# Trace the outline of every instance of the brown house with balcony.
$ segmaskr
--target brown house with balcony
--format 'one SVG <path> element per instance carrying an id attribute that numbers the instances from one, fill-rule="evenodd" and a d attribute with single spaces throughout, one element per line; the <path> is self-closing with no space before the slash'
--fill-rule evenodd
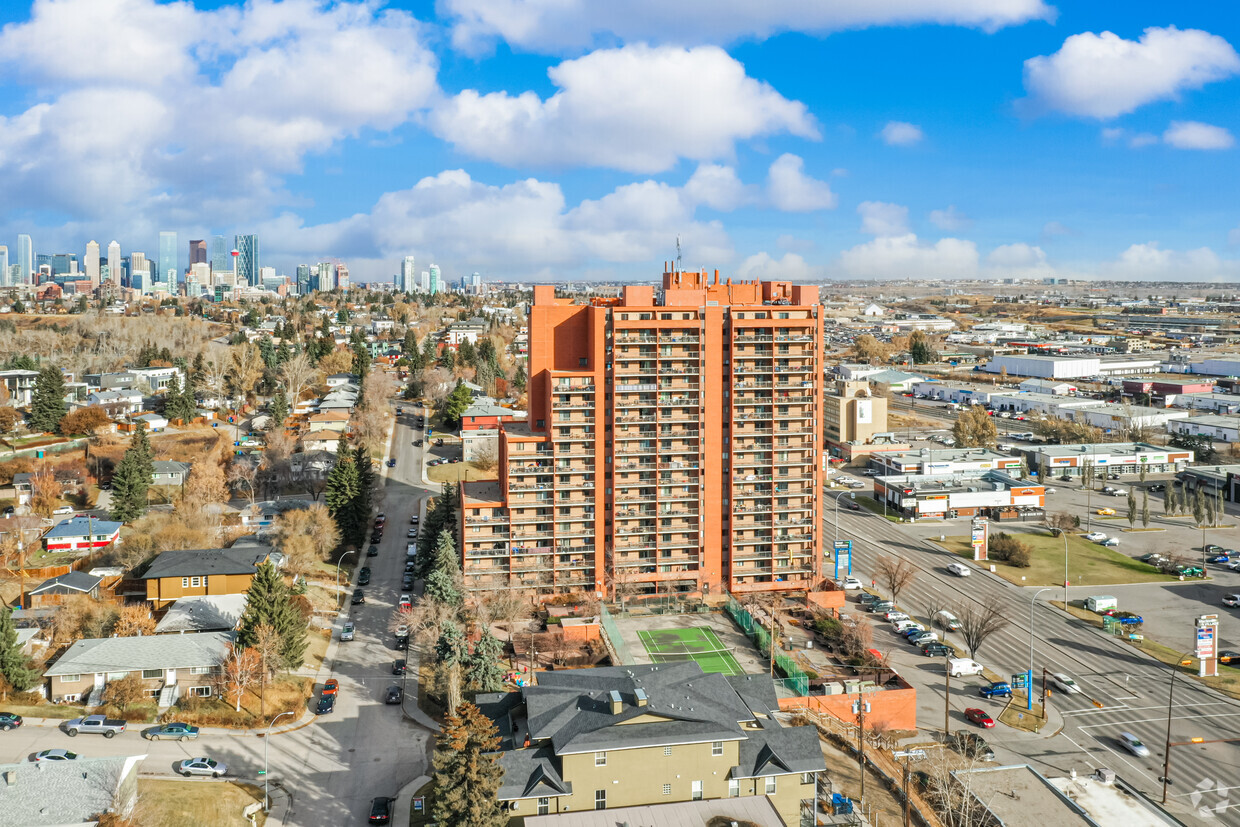
<path id="1" fill-rule="evenodd" d="M 147 597 L 156 609 L 161 609 L 177 599 L 188 596 L 245 594 L 258 567 L 272 553 L 267 548 L 244 548 L 165 551 L 152 561 L 141 579 L 145 581 Z"/>

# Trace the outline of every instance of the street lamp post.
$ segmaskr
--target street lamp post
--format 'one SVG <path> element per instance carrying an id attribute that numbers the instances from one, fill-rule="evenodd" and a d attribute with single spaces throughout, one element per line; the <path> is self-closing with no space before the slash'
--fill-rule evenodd
<path id="1" fill-rule="evenodd" d="M 273 718 L 268 727 L 264 742 L 264 812 L 268 812 L 270 807 L 268 775 L 268 747 L 272 726 L 282 717 L 293 714 L 292 710 L 278 714 Z"/>
<path id="2" fill-rule="evenodd" d="M 1069 585 L 1068 552 L 1068 534 L 1065 530 L 1063 533 L 1064 547 L 1064 610 L 1067 611 L 1068 607 L 1068 589 Z"/>
<path id="3" fill-rule="evenodd" d="M 337 605 L 338 603 L 337 612 L 341 610 L 340 602 L 339 581 L 343 560 L 348 556 L 356 553 L 356 550 L 349 550 L 340 556 L 337 563 L 336 583 Z"/>
<path id="4" fill-rule="evenodd" d="M 1191 653 L 1185 651 L 1177 657 L 1171 668 L 1172 672 L 1169 688 L 1165 745 L 1164 750 L 1164 761 L 1162 783 L 1162 794 L 1161 803 L 1165 805 L 1167 800 L 1167 789 L 1169 782 L 1169 769 L 1171 741 L 1171 729 L 1174 689 L 1175 681 L 1181 661 Z"/>
<path id="5" fill-rule="evenodd" d="M 1032 683 L 1034 652 L 1034 608 L 1038 596 L 1045 591 L 1052 590 L 1053 587 L 1046 587 L 1036 591 L 1031 599 L 1030 615 L 1029 662 L 1029 668 L 1026 677 L 1027 711 L 1032 710 Z"/>

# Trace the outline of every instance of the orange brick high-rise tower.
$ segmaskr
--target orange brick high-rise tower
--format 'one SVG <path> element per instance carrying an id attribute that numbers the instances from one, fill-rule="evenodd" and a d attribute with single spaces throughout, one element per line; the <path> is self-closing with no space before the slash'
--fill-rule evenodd
<path id="1" fill-rule="evenodd" d="M 462 484 L 461 530 L 464 583 L 470 590 L 523 589 L 543 595 L 598 592 L 610 595 L 620 583 L 631 593 L 711 593 L 808 588 L 823 576 L 821 464 L 824 323 L 816 287 L 780 282 L 724 282 L 703 272 L 667 271 L 661 288 L 629 285 L 620 298 L 583 305 L 556 298 L 553 286 L 536 286 L 529 318 L 528 422 L 507 424 L 500 436 L 499 480 Z"/>

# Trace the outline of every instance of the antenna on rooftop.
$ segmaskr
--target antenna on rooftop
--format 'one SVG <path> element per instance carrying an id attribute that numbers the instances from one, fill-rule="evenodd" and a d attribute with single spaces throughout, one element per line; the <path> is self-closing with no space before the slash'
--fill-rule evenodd
<path id="1" fill-rule="evenodd" d="M 680 273 L 683 269 L 683 264 L 681 250 L 681 242 L 679 234 L 676 237 L 676 249 L 677 253 L 675 271 Z"/>

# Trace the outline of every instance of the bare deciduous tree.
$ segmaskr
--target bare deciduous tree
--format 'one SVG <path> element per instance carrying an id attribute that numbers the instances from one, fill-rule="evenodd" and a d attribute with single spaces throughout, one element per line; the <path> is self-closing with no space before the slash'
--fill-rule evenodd
<path id="1" fill-rule="evenodd" d="M 227 476 L 228 481 L 233 489 L 242 491 L 247 497 L 252 510 L 255 501 L 257 484 L 258 465 L 254 462 L 247 458 L 237 457 L 230 464 Z"/>
<path id="2" fill-rule="evenodd" d="M 880 581 L 888 590 L 893 603 L 898 601 L 899 593 L 915 579 L 916 573 L 915 568 L 907 559 L 883 555 L 878 558 L 876 573 Z"/>
<path id="3" fill-rule="evenodd" d="M 958 602 L 955 612 L 961 626 L 960 632 L 971 658 L 976 658 L 978 651 L 988 637 L 1009 625 L 1008 612 L 1004 602 L 993 596 L 980 601 L 966 600 Z"/>
<path id="4" fill-rule="evenodd" d="M 252 649 L 232 645 L 221 667 L 220 678 L 221 693 L 235 704 L 235 711 L 240 712 L 241 701 L 246 691 L 252 688 L 254 684 L 260 680 L 262 672 L 259 655 Z"/>
<path id="5" fill-rule="evenodd" d="M 1054 536 L 1058 536 L 1075 528 L 1078 520 L 1071 514 L 1067 512 L 1056 512 L 1054 513 L 1047 513 L 1044 518 L 1044 522 Z"/>
<path id="6" fill-rule="evenodd" d="M 156 623 L 148 606 L 140 604 L 132 604 L 122 607 L 119 612 L 114 629 L 114 634 L 119 637 L 140 636 L 151 635 L 155 633 Z"/>
<path id="7" fill-rule="evenodd" d="M 292 412 L 296 412 L 298 403 L 306 389 L 317 383 L 320 374 L 318 370 L 304 353 L 298 353 L 286 361 L 280 368 L 280 376 L 289 395 L 289 407 Z"/>
<path id="8" fill-rule="evenodd" d="M 307 574 L 313 569 L 315 563 L 327 560 L 333 550 L 340 544 L 339 528 L 324 504 L 314 503 L 308 507 L 286 511 L 277 516 L 275 522 L 276 546 L 285 556 L 287 569 L 294 574 Z"/>

